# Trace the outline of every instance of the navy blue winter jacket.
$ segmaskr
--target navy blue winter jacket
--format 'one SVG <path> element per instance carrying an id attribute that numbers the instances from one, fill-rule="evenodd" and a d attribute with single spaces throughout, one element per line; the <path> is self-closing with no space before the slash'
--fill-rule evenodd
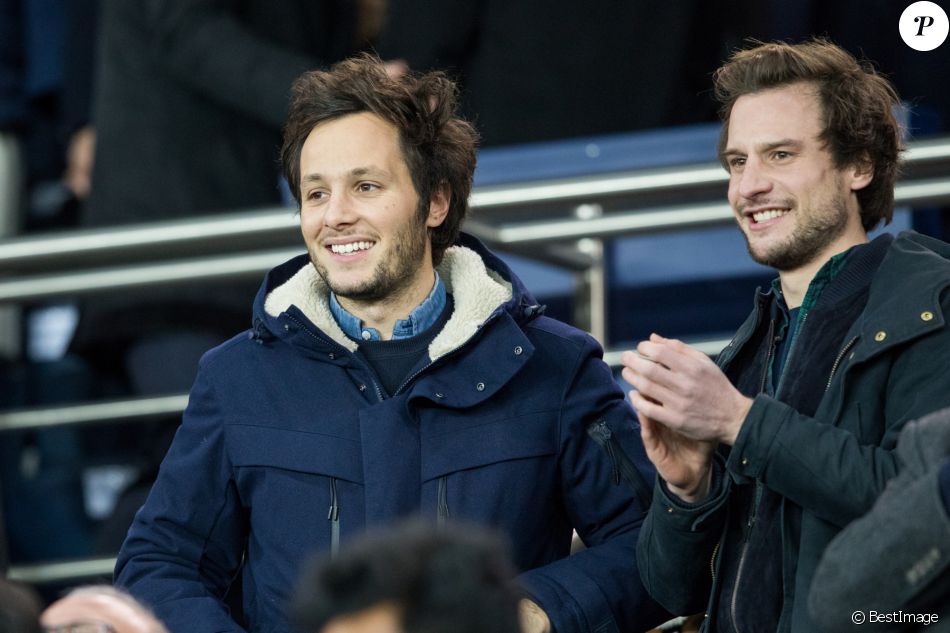
<path id="1" fill-rule="evenodd" d="M 287 631 L 284 605 L 307 553 L 330 550 L 368 528 L 385 525 L 412 514 L 480 523 L 498 528 L 508 535 L 524 591 L 546 611 L 558 633 L 646 630 L 664 616 L 648 597 L 636 572 L 635 549 L 639 527 L 648 505 L 654 474 L 640 444 L 634 418 L 592 338 L 574 328 L 540 315 L 540 307 L 503 263 L 472 238 L 462 237 L 464 245 L 450 248 L 438 270 L 454 300 L 454 313 L 430 346 L 428 357 L 391 397 L 384 397 L 372 372 L 333 320 L 327 305 L 327 290 L 304 255 L 271 270 L 255 302 L 253 329 L 208 352 L 202 360 L 184 418 L 148 500 L 136 517 L 116 564 L 116 582 L 153 608 L 173 632 L 241 631 L 221 601 L 236 574 L 242 573 L 245 623 L 251 631 Z M 568 557 L 574 528 L 589 549 Z"/>

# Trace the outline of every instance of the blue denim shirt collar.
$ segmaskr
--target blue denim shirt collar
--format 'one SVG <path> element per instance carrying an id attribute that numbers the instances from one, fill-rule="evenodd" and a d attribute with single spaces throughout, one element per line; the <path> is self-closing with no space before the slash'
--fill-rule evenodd
<path id="1" fill-rule="evenodd" d="M 391 340 L 408 339 L 428 330 L 438 320 L 446 305 L 446 288 L 436 271 L 434 286 L 426 299 L 403 320 L 397 320 L 394 325 Z M 338 301 L 335 294 L 331 292 L 329 296 L 329 304 L 330 310 L 337 323 L 348 337 L 357 341 L 366 340 L 381 341 L 380 332 L 374 328 L 364 327 L 361 320 L 343 308 Z"/>

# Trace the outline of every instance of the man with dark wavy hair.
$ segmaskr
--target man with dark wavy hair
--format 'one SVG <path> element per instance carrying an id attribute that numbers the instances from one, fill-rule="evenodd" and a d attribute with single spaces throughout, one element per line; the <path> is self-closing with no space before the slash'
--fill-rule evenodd
<path id="1" fill-rule="evenodd" d="M 182 424 L 147 503 L 138 514 L 118 559 L 116 581 L 154 609 L 172 631 L 238 631 L 222 600 L 235 576 L 241 574 L 245 622 L 251 631 L 284 631 L 284 603 L 305 553 L 335 553 L 339 545 L 370 527 L 386 526 L 408 515 L 423 515 L 438 524 L 457 519 L 496 527 L 511 540 L 527 631 L 585 632 L 647 629 L 663 616 L 630 572 L 639 525 L 648 504 L 653 473 L 636 433 L 633 417 L 603 360 L 601 347 L 586 334 L 549 318 L 511 270 L 474 238 L 461 234 L 475 163 L 475 130 L 456 115 L 456 87 L 439 72 L 391 79 L 377 58 L 361 57 L 300 77 L 294 86 L 282 152 L 283 168 L 299 205 L 301 230 L 308 252 L 270 271 L 254 305 L 253 329 L 204 355 Z M 588 549 L 569 557 L 573 529 Z"/>
<path id="2" fill-rule="evenodd" d="M 752 259 L 779 271 L 769 291 L 757 293 L 753 312 L 715 363 L 686 344 L 654 335 L 623 356 L 624 375 L 637 390 L 630 395 L 641 421 L 644 445 L 659 474 L 650 511 L 639 539 L 638 556 L 641 575 L 651 595 L 672 612 L 705 612 L 706 631 L 816 631 L 805 606 L 809 588 L 823 549 L 844 526 L 866 512 L 900 466 L 893 447 L 904 423 L 950 403 L 950 374 L 946 371 L 950 338 L 944 319 L 950 304 L 950 246 L 912 232 L 869 239 L 867 232 L 892 216 L 901 133 L 894 115 L 898 97 L 885 79 L 840 48 L 822 39 L 798 44 L 770 43 L 736 53 L 714 76 L 724 124 L 718 153 L 729 174 L 728 198 Z"/>

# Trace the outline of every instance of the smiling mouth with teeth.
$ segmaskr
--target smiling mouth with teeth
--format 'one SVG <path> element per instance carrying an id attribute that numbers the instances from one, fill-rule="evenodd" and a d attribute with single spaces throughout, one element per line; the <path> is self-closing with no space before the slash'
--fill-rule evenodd
<path id="1" fill-rule="evenodd" d="M 789 210 L 767 210 L 751 214 L 752 219 L 755 224 L 774 219 L 788 214 Z"/>
<path id="2" fill-rule="evenodd" d="M 343 255 L 349 255 L 372 248 L 376 244 L 373 242 L 362 241 L 343 244 L 333 244 L 328 247 L 333 253 Z"/>

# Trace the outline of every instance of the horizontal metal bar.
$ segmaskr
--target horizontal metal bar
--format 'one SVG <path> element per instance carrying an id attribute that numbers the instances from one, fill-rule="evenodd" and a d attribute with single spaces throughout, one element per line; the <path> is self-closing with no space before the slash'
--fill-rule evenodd
<path id="1" fill-rule="evenodd" d="M 17 582 L 31 584 L 49 584 L 75 581 L 100 576 L 106 576 L 111 577 L 116 563 L 116 558 L 97 558 L 95 559 L 81 559 L 66 561 L 11 566 L 8 570 L 8 579 Z"/>
<path id="2" fill-rule="evenodd" d="M 181 414 L 188 402 L 188 394 L 183 393 L 157 397 L 137 398 L 19 410 L 0 413 L 0 432 L 53 427 L 57 426 L 140 421 L 160 416 Z M 711 356 L 717 355 L 730 339 L 709 339 L 689 342 L 692 346 Z M 620 356 L 624 350 L 607 350 L 604 356 L 605 363 L 615 368 L 620 366 Z"/>
<path id="3" fill-rule="evenodd" d="M 950 160 L 950 137 L 939 137 L 936 138 L 914 141 L 908 144 L 903 156 L 904 164 L 909 167 L 925 165 L 929 163 Z"/>
<path id="4" fill-rule="evenodd" d="M 47 268 L 57 262 L 73 262 L 93 256 L 101 261 L 142 261 L 157 253 L 166 253 L 174 247 L 210 247 L 225 248 L 241 240 L 284 237 L 295 240 L 299 222 L 291 207 L 272 207 L 263 209 L 127 227 L 115 227 L 92 230 L 74 230 L 66 233 L 16 238 L 0 241 L 0 270 Z M 542 203 L 596 202 L 605 197 L 624 195 L 634 200 L 667 191 L 726 183 L 728 176 L 717 162 L 602 175 L 494 186 L 478 187 L 473 191 L 470 201 L 473 212 Z M 905 154 L 905 163 L 908 169 L 950 163 L 950 137 L 911 142 Z M 906 179 L 899 188 L 914 182 Z"/>
<path id="5" fill-rule="evenodd" d="M 190 259 L 175 262 L 143 264 L 89 270 L 71 273 L 29 275 L 9 280 L 0 280 L 0 303 L 41 299 L 62 296 L 75 296 L 98 291 L 148 287 L 186 282 L 193 282 L 258 276 L 281 263 L 305 251 L 303 246 L 293 249 L 283 249 L 243 254 Z"/>
<path id="6" fill-rule="evenodd" d="M 284 234 L 295 239 L 299 234 L 299 220 L 290 207 L 271 207 L 233 213 L 124 227 L 114 227 L 95 229 L 75 229 L 59 234 L 32 236 L 0 241 L 0 270 L 19 267 L 34 267 L 41 263 L 60 261 L 75 261 L 78 257 L 97 256 L 107 261 L 123 253 L 143 258 L 166 251 L 167 247 L 193 244 L 200 247 L 212 242 L 227 242 L 243 237 L 259 240 L 269 235 Z"/>
<path id="7" fill-rule="evenodd" d="M 29 409 L 0 413 L 0 431 L 33 429 L 72 424 L 82 424 L 140 420 L 159 416 L 180 414 L 188 403 L 188 394 L 175 394 L 166 396 L 128 399 Z"/>
<path id="8" fill-rule="evenodd" d="M 540 221 L 514 225 L 507 225 L 495 228 L 492 236 L 497 244 L 518 245 L 549 241 L 597 237 L 616 236 L 672 229 L 683 229 L 718 224 L 727 224 L 733 222 L 733 214 L 729 204 L 718 203 L 714 204 L 647 209 L 605 215 L 588 219 L 572 219 Z"/>
<path id="9" fill-rule="evenodd" d="M 714 357 L 720 353 L 724 347 L 730 343 L 731 338 L 718 338 L 716 339 L 707 339 L 691 341 L 690 340 L 684 341 L 692 347 L 704 353 L 709 356 Z M 604 360 L 611 368 L 619 368 L 621 364 L 620 358 L 625 350 L 607 350 L 604 354 Z"/>
<path id="10" fill-rule="evenodd" d="M 679 230 L 719 224 L 731 224 L 735 219 L 730 205 L 722 202 L 713 204 L 650 208 L 610 214 L 587 219 L 569 218 L 557 220 L 543 220 L 498 226 L 476 225 L 484 240 L 501 245 L 522 245 L 539 242 L 637 234 L 665 230 Z M 895 204 L 909 206 L 936 203 L 950 200 L 950 177 L 901 183 L 895 189 Z"/>
<path id="11" fill-rule="evenodd" d="M 727 182 L 729 176 L 718 163 L 707 163 L 702 165 L 682 166 L 674 169 L 646 170 L 592 177 L 585 177 L 479 188 L 473 191 L 470 202 L 473 209 L 481 210 L 541 203 L 583 201 L 595 201 L 606 196 L 625 195 L 643 195 L 690 187 L 714 185 Z"/>
<path id="12" fill-rule="evenodd" d="M 895 204 L 902 206 L 918 206 L 926 204 L 941 203 L 950 200 L 950 177 L 898 183 L 895 188 Z"/>

